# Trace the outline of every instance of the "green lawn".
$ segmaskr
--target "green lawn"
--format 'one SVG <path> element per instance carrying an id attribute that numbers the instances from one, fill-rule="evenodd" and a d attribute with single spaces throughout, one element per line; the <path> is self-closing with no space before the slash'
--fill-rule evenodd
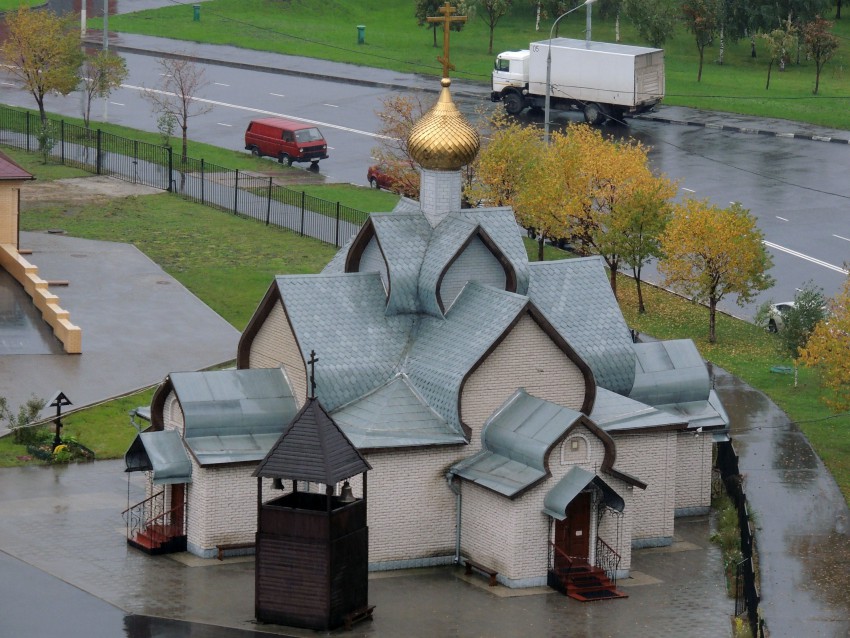
<path id="1" fill-rule="evenodd" d="M 329 0 L 319 3 L 308 0 L 214 0 L 201 4 L 201 19 L 194 22 L 192 5 L 185 4 L 110 18 L 110 29 L 186 40 L 185 50 L 191 52 L 193 42 L 208 42 L 320 58 L 409 72 L 440 75 L 440 66 L 435 58 L 441 51 L 432 46 L 432 32 L 416 24 L 411 3 L 383 2 L 376 0 Z M 757 40 L 757 57 L 752 59 L 749 40 L 727 44 L 723 66 L 716 64 L 718 48 L 706 49 L 702 82 L 696 83 L 698 55 L 692 36 L 682 29 L 664 45 L 667 71 L 665 103 L 762 116 L 779 117 L 850 130 L 850 75 L 844 72 L 850 61 L 850 20 L 837 21 L 834 31 L 842 40 L 835 58 L 828 62 L 822 75 L 819 96 L 813 96 L 814 64 L 801 56 L 801 65 L 792 65 L 782 74 L 774 68 L 770 90 L 765 90 L 768 62 L 766 49 L 761 40 Z M 489 83 L 494 56 L 487 51 L 488 31 L 482 18 L 473 16 L 461 33 L 451 33 L 451 60 L 457 69 L 452 76 Z M 529 3 L 514 3 L 513 11 L 499 22 L 495 31 L 494 52 L 527 47 L 530 41 L 546 39 L 551 21 L 542 22 L 541 31 L 535 31 L 533 9 Z M 560 36 L 584 38 L 585 12 L 579 11 L 559 23 Z M 599 18 L 597 12 L 593 19 L 593 40 L 614 41 L 614 23 Z M 631 44 L 643 44 L 629 23 L 621 22 L 621 42 Z M 365 25 L 365 44 L 357 45 L 357 25 Z M 90 19 L 89 27 L 102 27 L 100 19 Z"/>
<path id="2" fill-rule="evenodd" d="M 45 3 L 45 0 L 0 0 L 0 12 L 3 12 L 15 10 L 24 5 L 32 7 L 41 5 Z"/>

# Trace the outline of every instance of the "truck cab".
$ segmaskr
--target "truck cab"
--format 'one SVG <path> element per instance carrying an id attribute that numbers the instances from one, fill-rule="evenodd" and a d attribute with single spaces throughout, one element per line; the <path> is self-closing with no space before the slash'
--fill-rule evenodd
<path id="1" fill-rule="evenodd" d="M 506 89 L 514 88 L 522 92 L 527 86 L 529 69 L 528 65 L 529 57 L 529 50 L 522 50 L 518 51 L 506 51 L 497 55 L 492 76 L 492 91 L 491 100 L 500 101 Z"/>

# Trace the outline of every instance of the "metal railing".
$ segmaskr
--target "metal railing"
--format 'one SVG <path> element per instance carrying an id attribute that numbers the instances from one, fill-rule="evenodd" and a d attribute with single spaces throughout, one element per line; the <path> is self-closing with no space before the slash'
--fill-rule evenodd
<path id="1" fill-rule="evenodd" d="M 282 227 L 336 246 L 341 246 L 357 233 L 368 217 L 368 213 L 276 184 L 272 178 L 220 166 L 190 157 L 184 159 L 174 154 L 172 148 L 139 141 L 49 118 L 43 127 L 38 114 L 0 106 L 0 143 L 32 152 L 45 148 L 49 156 L 62 164 L 175 193 L 194 202 L 272 225 Z"/>
<path id="2" fill-rule="evenodd" d="M 607 576 L 614 586 L 616 586 L 617 580 L 617 576 L 622 558 L 616 551 L 601 538 L 597 536 L 596 543 L 596 550 L 595 565 L 604 570 Z"/>
<path id="3" fill-rule="evenodd" d="M 135 538 L 138 534 L 145 530 L 147 522 L 165 513 L 165 491 L 163 490 L 132 506 L 124 510 L 122 514 L 126 524 L 126 530 L 127 538 L 131 540 Z"/>

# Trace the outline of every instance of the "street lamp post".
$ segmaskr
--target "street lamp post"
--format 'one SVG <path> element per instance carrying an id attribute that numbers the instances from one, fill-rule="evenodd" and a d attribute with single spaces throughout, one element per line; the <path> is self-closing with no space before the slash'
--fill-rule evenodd
<path id="1" fill-rule="evenodd" d="M 589 46 L 591 15 L 591 4 L 596 0 L 586 0 L 582 3 L 557 17 L 550 30 L 550 37 L 548 43 L 547 56 L 546 79 L 545 109 L 544 118 L 544 141 L 547 146 L 549 143 L 550 119 L 551 81 L 551 44 L 553 37 L 555 28 L 560 20 L 575 11 L 583 7 L 587 7 L 586 32 L 586 45 Z"/>

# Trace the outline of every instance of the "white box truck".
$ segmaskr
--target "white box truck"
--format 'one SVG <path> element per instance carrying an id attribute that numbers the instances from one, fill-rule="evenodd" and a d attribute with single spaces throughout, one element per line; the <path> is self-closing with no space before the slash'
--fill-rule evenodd
<path id="1" fill-rule="evenodd" d="M 664 55 L 661 49 L 561 38 L 530 43 L 528 50 L 502 52 L 497 56 L 492 77 L 492 102 L 502 101 L 507 112 L 516 116 L 526 108 L 543 109 L 545 105 L 547 74 L 547 57 L 551 41 L 550 109 L 557 110 L 577 109 L 583 111 L 586 121 L 596 125 L 608 118 L 621 120 L 625 113 L 636 114 L 650 110 L 662 100 L 665 88 Z"/>

